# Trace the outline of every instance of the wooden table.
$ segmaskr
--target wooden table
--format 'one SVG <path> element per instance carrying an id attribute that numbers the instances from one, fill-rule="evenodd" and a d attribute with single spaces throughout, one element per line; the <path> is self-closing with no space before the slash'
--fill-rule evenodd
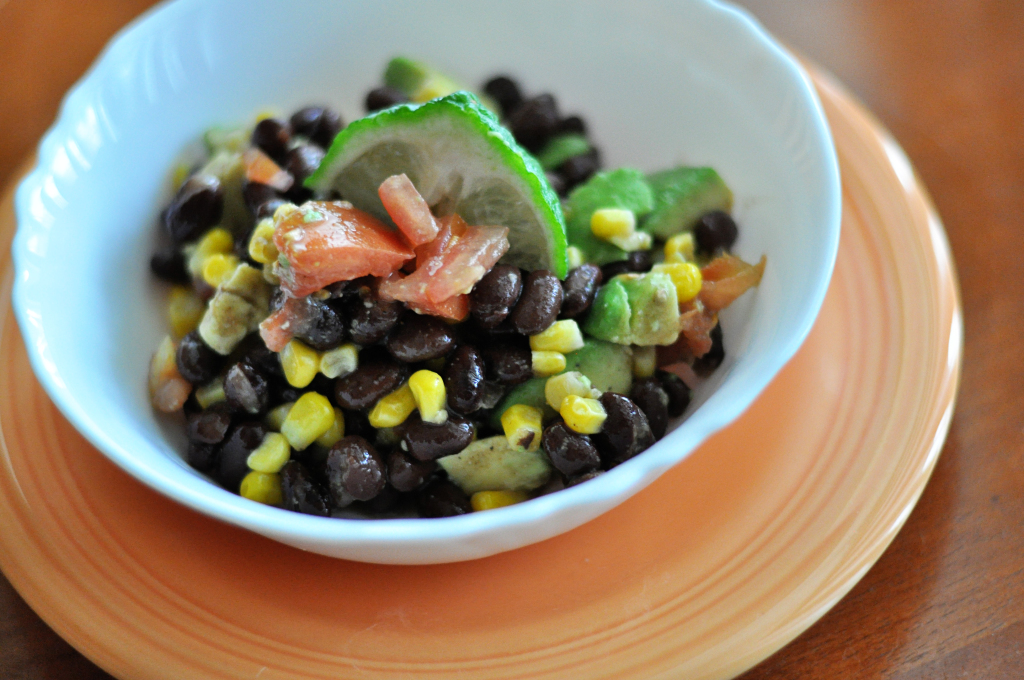
<path id="1" fill-rule="evenodd" d="M 875 566 L 843 601 L 793 643 L 743 676 L 743 680 L 863 678 L 1020 678 L 1024 630 L 1024 445 L 1024 345 L 1013 340 L 1024 327 L 1024 55 L 1024 10 L 1015 0 L 866 0 L 843 2 L 839 0 L 749 0 L 745 3 L 777 35 L 834 73 L 859 95 L 901 142 L 926 183 L 945 222 L 961 279 L 967 341 L 961 393 L 949 437 L 932 479 L 901 533 Z M 78 78 L 113 32 L 150 4 L 149 0 L 0 0 L 0 186 L 5 185 L 53 118 L 62 93 Z M 54 635 L 0 576 L 0 679 L 21 680 L 110 678 Z"/>

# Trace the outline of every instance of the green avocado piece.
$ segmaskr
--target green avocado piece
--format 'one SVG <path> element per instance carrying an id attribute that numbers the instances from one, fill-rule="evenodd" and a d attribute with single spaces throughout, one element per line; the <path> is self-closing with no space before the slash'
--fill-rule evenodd
<path id="1" fill-rule="evenodd" d="M 414 102 L 423 102 L 448 95 L 461 90 L 472 90 L 463 84 L 439 70 L 427 64 L 404 57 L 396 57 L 390 60 L 385 70 L 384 79 L 385 85 L 396 88 L 404 93 Z M 492 112 L 499 110 L 495 102 L 484 93 L 474 92 L 481 103 Z"/>
<path id="2" fill-rule="evenodd" d="M 733 198 L 731 191 L 715 170 L 709 167 L 679 167 L 649 175 L 647 179 L 653 191 L 654 201 L 653 209 L 643 222 L 641 229 L 664 241 L 679 232 L 692 230 L 701 216 L 709 211 L 718 210 L 729 212 L 732 208 Z"/>
<path id="3" fill-rule="evenodd" d="M 220 180 L 224 198 L 224 206 L 220 225 L 232 232 L 237 237 L 244 236 L 251 227 L 251 216 L 244 200 L 243 187 L 245 179 L 245 167 L 241 152 L 222 150 L 215 154 L 199 172 L 215 176 Z"/>
<path id="4" fill-rule="evenodd" d="M 578 371 L 590 379 L 593 387 L 602 392 L 608 391 L 628 395 L 632 382 L 632 350 L 629 346 L 605 341 L 593 338 L 585 338 L 584 347 L 566 355 L 566 371 Z"/>
<path id="5" fill-rule="evenodd" d="M 438 463 L 446 472 L 449 478 L 467 494 L 491 490 L 529 491 L 538 488 L 547 482 L 551 475 L 552 467 L 545 453 L 541 449 L 523 450 L 510 446 L 505 436 L 495 436 L 473 442 L 459 453 L 438 459 Z"/>
<path id="6" fill-rule="evenodd" d="M 654 205 L 654 197 L 650 186 L 642 171 L 630 168 L 621 168 L 596 174 L 585 183 L 572 191 L 568 197 L 565 209 L 566 225 L 569 244 L 578 247 L 583 253 L 585 261 L 600 265 L 627 258 L 625 251 L 594 236 L 590 227 L 591 217 L 596 210 L 604 208 L 620 208 L 632 210 L 639 219 L 651 211 Z"/>
<path id="7" fill-rule="evenodd" d="M 569 133 L 552 137 L 536 157 L 538 161 L 545 170 L 553 170 L 570 158 L 587 153 L 591 148 L 589 143 L 583 135 L 576 133 Z"/>
<path id="8" fill-rule="evenodd" d="M 643 346 L 670 345 L 679 338 L 679 318 L 678 299 L 675 286 L 668 274 L 660 272 L 649 272 L 645 274 L 626 274 L 617 276 L 600 289 L 583 329 L 589 335 L 614 343 Z"/>

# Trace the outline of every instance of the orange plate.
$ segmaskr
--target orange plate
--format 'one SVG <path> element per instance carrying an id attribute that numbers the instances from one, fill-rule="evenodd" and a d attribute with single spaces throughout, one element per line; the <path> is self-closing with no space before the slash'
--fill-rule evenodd
<path id="1" fill-rule="evenodd" d="M 0 566 L 25 599 L 57 632 L 99 665 L 120 678 L 332 678 L 727 678 L 751 667 L 805 630 L 851 588 L 891 542 L 925 485 L 949 425 L 959 373 L 961 321 L 955 274 L 942 228 L 906 158 L 880 126 L 838 87 L 815 75 L 837 143 L 844 182 L 843 232 L 835 274 L 820 317 L 804 347 L 744 416 L 643 492 L 601 518 L 546 542 L 478 561 L 434 566 L 380 566 L 340 561 L 301 552 L 193 513 L 133 481 L 87 444 L 53 407 L 33 377 L 10 309 L 0 309 L 0 431 L 4 441 L 0 469 Z M 14 227 L 9 194 L 0 211 L 0 240 L 5 252 Z M 10 285 L 9 258 L 0 264 Z"/>

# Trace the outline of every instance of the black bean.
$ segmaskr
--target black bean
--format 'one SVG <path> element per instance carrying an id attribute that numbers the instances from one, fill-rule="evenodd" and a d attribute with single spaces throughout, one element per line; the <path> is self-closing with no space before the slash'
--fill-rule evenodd
<path id="1" fill-rule="evenodd" d="M 246 336 L 229 356 L 226 363 L 230 364 L 244 362 L 255 368 L 265 376 L 283 376 L 283 371 L 280 364 L 279 355 L 268 349 L 257 331 Z"/>
<path id="2" fill-rule="evenodd" d="M 601 475 L 603 471 L 599 470 L 593 470 L 567 480 L 566 484 L 566 488 L 569 488 L 593 479 Z"/>
<path id="3" fill-rule="evenodd" d="M 335 137 L 344 125 L 339 113 L 328 107 L 311 106 L 303 108 L 294 114 L 290 120 L 293 133 L 304 136 L 321 147 L 326 148 L 330 147 Z"/>
<path id="4" fill-rule="evenodd" d="M 298 400 L 302 395 L 304 390 L 292 387 L 283 377 L 273 376 L 269 382 L 269 389 L 270 395 L 269 404 L 278 405 L 286 403 L 292 403 Z"/>
<path id="5" fill-rule="evenodd" d="M 189 283 L 189 275 L 186 269 L 184 256 L 177 247 L 168 247 L 160 250 L 151 257 L 150 264 L 151 271 L 160 279 L 171 283 L 184 284 Z"/>
<path id="6" fill-rule="evenodd" d="M 738 236 L 738 229 L 736 223 L 730 215 L 723 211 L 715 210 L 702 215 L 693 231 L 698 253 L 709 255 L 720 249 L 727 250 L 731 248 Z"/>
<path id="7" fill-rule="evenodd" d="M 653 444 L 655 440 L 649 424 L 642 410 L 627 397 L 606 391 L 599 400 L 607 413 L 607 417 L 600 433 L 593 436 L 593 441 L 601 455 L 603 466 L 609 468 L 628 460 Z"/>
<path id="8" fill-rule="evenodd" d="M 411 363 L 425 361 L 445 356 L 454 349 L 457 339 L 453 327 L 437 317 L 408 313 L 399 323 L 388 336 L 385 344 L 391 355 L 400 361 Z"/>
<path id="9" fill-rule="evenodd" d="M 293 176 L 297 185 L 301 185 L 304 180 L 316 171 L 324 157 L 324 152 L 320 147 L 310 144 L 304 144 L 294 148 L 289 152 L 286 166 L 286 170 Z"/>
<path id="10" fill-rule="evenodd" d="M 190 414 L 187 418 L 187 435 L 190 441 L 202 444 L 218 444 L 223 441 L 231 425 L 232 420 L 230 411 L 223 405 L 214 405 L 204 410 Z"/>
<path id="11" fill-rule="evenodd" d="M 603 280 L 602 270 L 595 265 L 586 263 L 570 271 L 563 283 L 564 297 L 560 314 L 562 318 L 576 318 L 588 311 Z"/>
<path id="12" fill-rule="evenodd" d="M 416 499 L 416 505 L 421 517 L 428 518 L 436 518 L 461 515 L 472 512 L 472 507 L 468 496 L 460 489 L 448 480 L 437 478 L 418 492 Z"/>
<path id="13" fill-rule="evenodd" d="M 533 152 L 539 151 L 555 131 L 560 119 L 554 98 L 549 94 L 542 94 L 536 97 L 524 101 L 509 114 L 507 121 L 507 126 L 512 133 L 518 143 Z"/>
<path id="14" fill-rule="evenodd" d="M 484 397 L 485 363 L 479 352 L 472 345 L 462 345 L 453 352 L 448 359 L 442 372 L 442 377 L 445 385 L 449 407 L 462 414 L 469 414 L 481 408 Z"/>
<path id="15" fill-rule="evenodd" d="M 326 494 L 306 467 L 300 462 L 293 460 L 286 463 L 280 473 L 284 509 L 312 515 L 327 517 L 330 513 Z"/>
<path id="16" fill-rule="evenodd" d="M 206 230 L 218 223 L 222 217 L 224 202 L 224 195 L 220 181 L 216 176 L 205 174 L 196 174 L 185 181 L 165 212 L 165 227 L 171 238 L 177 243 L 194 239 Z"/>
<path id="17" fill-rule="evenodd" d="M 204 444 L 190 440 L 187 456 L 187 462 L 193 468 L 202 472 L 208 472 L 218 464 L 218 447 L 214 444 Z"/>
<path id="18" fill-rule="evenodd" d="M 239 362 L 232 365 L 225 374 L 224 383 L 224 390 L 228 405 L 237 410 L 241 410 L 253 415 L 259 414 L 267 408 L 269 397 L 269 387 L 267 379 L 256 369 L 251 365 L 245 362 Z"/>
<path id="19" fill-rule="evenodd" d="M 627 257 L 627 261 L 632 272 L 641 273 L 650 271 L 653 263 L 651 250 L 637 250 L 629 253 Z"/>
<path id="20" fill-rule="evenodd" d="M 721 324 L 720 323 L 714 327 L 710 333 L 710 337 L 712 341 L 712 346 L 709 351 L 702 356 L 696 359 L 693 365 L 693 369 L 697 375 L 704 377 L 709 375 L 720 366 L 724 359 L 725 353 Z"/>
<path id="21" fill-rule="evenodd" d="M 249 471 L 247 463 L 249 454 L 261 444 L 267 432 L 266 428 L 259 421 L 248 421 L 236 425 L 230 432 L 221 447 L 217 479 L 228 490 L 238 493 L 241 481 Z"/>
<path id="22" fill-rule="evenodd" d="M 523 96 L 517 83 L 509 77 L 503 75 L 499 75 L 487 81 L 483 87 L 484 92 L 494 99 L 499 104 L 503 116 L 507 117 L 523 102 Z"/>
<path id="23" fill-rule="evenodd" d="M 567 134 L 572 133 L 585 135 L 587 131 L 586 125 L 584 121 L 580 116 L 573 115 L 565 118 L 559 121 L 556 131 L 559 134 Z"/>
<path id="24" fill-rule="evenodd" d="M 646 378 L 634 381 L 630 394 L 630 398 L 644 413 L 647 419 L 653 435 L 657 439 L 661 439 L 664 435 L 667 428 L 669 416 L 669 405 L 670 399 L 668 394 L 663 388 L 659 380 L 655 378 Z"/>
<path id="25" fill-rule="evenodd" d="M 406 378 L 408 373 L 406 366 L 393 360 L 373 358 L 365 361 L 361 355 L 359 367 L 353 372 L 336 380 L 334 392 L 336 403 L 344 409 L 359 410 L 373 406 L 379 399 L 400 387 Z"/>
<path id="26" fill-rule="evenodd" d="M 346 436 L 334 445 L 327 456 L 326 469 L 330 493 L 337 507 L 345 507 L 356 501 L 367 501 L 375 497 L 383 490 L 387 480 L 384 463 L 377 451 L 366 439 L 358 436 Z"/>
<path id="27" fill-rule="evenodd" d="M 376 436 L 377 430 L 370 425 L 367 415 L 360 411 L 350 411 L 344 411 L 345 431 L 345 435 L 358 435 L 370 440 Z"/>
<path id="28" fill-rule="evenodd" d="M 588 152 L 569 158 L 556 168 L 557 173 L 564 179 L 567 191 L 571 191 L 576 186 L 586 181 L 600 169 L 601 165 L 599 151 L 595 148 L 591 148 Z"/>
<path id="29" fill-rule="evenodd" d="M 557 319 L 563 300 L 563 291 L 560 280 L 548 270 L 537 270 L 530 273 L 526 278 L 521 296 L 510 316 L 512 323 L 520 334 L 529 336 L 537 334 L 545 330 Z"/>
<path id="30" fill-rule="evenodd" d="M 668 413 L 669 417 L 673 418 L 681 416 L 688 406 L 691 398 L 691 391 L 681 379 L 676 375 L 667 371 L 659 370 L 655 374 L 668 397 Z"/>
<path id="31" fill-rule="evenodd" d="M 194 384 L 199 384 L 207 382 L 217 375 L 223 363 L 224 359 L 206 344 L 196 330 L 185 336 L 180 342 L 176 354 L 176 362 L 179 373 L 188 381 Z"/>
<path id="32" fill-rule="evenodd" d="M 349 303 L 347 309 L 349 316 L 349 333 L 353 342 L 362 346 L 373 345 L 383 340 L 394 327 L 401 317 L 404 307 L 401 302 L 381 300 L 369 293 L 361 294 Z"/>
<path id="33" fill-rule="evenodd" d="M 367 112 L 372 112 L 388 108 L 392 106 L 410 101 L 408 96 L 402 91 L 392 87 L 387 86 L 383 86 L 371 90 L 367 95 L 365 101 L 365 107 Z"/>
<path id="34" fill-rule="evenodd" d="M 569 477 L 596 469 L 600 466 L 601 462 L 600 456 L 596 448 L 588 436 L 575 433 L 561 421 L 557 421 L 546 428 L 543 433 L 541 445 L 556 469 L 560 472 Z"/>
<path id="35" fill-rule="evenodd" d="M 488 380 L 484 384 L 484 392 L 482 402 L 482 409 L 493 409 L 498 405 L 504 396 L 506 391 L 504 386 L 500 382 L 496 382 Z"/>
<path id="36" fill-rule="evenodd" d="M 471 443 L 474 431 L 474 427 L 470 421 L 450 415 L 448 420 L 441 425 L 423 422 L 414 414 L 403 426 L 403 446 L 413 458 L 422 461 L 431 461 L 441 457 L 457 453 Z"/>
<path id="37" fill-rule="evenodd" d="M 281 164 L 285 161 L 291 139 L 290 130 L 287 123 L 275 118 L 267 118 L 258 122 L 254 128 L 251 138 L 251 143 L 258 147 L 277 163 Z"/>
<path id="38" fill-rule="evenodd" d="M 545 176 L 553 191 L 560 196 L 565 196 L 567 188 L 566 180 L 556 172 L 552 171 L 546 171 Z"/>
<path id="39" fill-rule="evenodd" d="M 265 184 L 246 181 L 243 185 L 243 198 L 248 209 L 252 215 L 259 217 L 261 209 L 268 203 L 275 201 L 281 201 L 281 195 L 276 189 Z"/>
<path id="40" fill-rule="evenodd" d="M 346 325 L 341 314 L 323 301 L 311 298 L 307 298 L 306 308 L 307 316 L 301 330 L 296 332 L 296 336 L 318 351 L 324 351 L 335 348 L 342 344 L 346 338 Z"/>
<path id="41" fill-rule="evenodd" d="M 477 283 L 470 295 L 470 303 L 472 315 L 483 328 L 495 328 L 507 317 L 519 298 L 522 290 L 522 276 L 520 270 L 514 266 L 497 264 Z"/>
<path id="42" fill-rule="evenodd" d="M 628 259 L 611 262 L 606 264 L 601 267 L 603 281 L 609 281 L 616 276 L 632 272 Z"/>
<path id="43" fill-rule="evenodd" d="M 406 496 L 395 489 L 391 485 L 386 485 L 382 491 L 371 500 L 361 504 L 365 512 L 378 517 L 397 509 L 403 502 L 407 500 Z"/>
<path id="44" fill-rule="evenodd" d="M 517 385 L 533 377 L 532 364 L 532 354 L 528 346 L 521 341 L 515 341 L 509 340 L 496 342 L 487 346 L 484 350 L 484 355 L 486 359 L 488 377 L 508 385 Z"/>
<path id="45" fill-rule="evenodd" d="M 387 455 L 387 462 L 388 480 L 395 489 L 401 492 L 408 492 L 413 491 L 423 485 L 436 469 L 437 465 L 432 461 L 418 461 L 402 451 L 396 450 Z"/>

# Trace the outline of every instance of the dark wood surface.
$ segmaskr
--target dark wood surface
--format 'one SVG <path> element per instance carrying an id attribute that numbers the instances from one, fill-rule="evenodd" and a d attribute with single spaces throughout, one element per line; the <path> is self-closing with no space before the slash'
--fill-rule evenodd
<path id="1" fill-rule="evenodd" d="M 778 36 L 841 78 L 877 115 L 903 145 L 932 194 L 945 223 L 959 271 L 964 304 L 966 340 L 961 391 L 947 444 L 920 502 L 889 549 L 849 595 L 798 639 L 745 675 L 742 680 L 865 678 L 928 679 L 1024 678 L 1024 344 L 1019 339 L 1024 327 L 1024 5 L 1016 0 L 748 0 L 744 3 Z M 146 0 L 0 0 L 0 187 L 7 183 L 53 118 L 63 92 L 81 75 L 112 33 L 151 3 Z M 0 677 L 9 680 L 95 680 L 109 678 L 55 635 L 0 576 Z"/>

